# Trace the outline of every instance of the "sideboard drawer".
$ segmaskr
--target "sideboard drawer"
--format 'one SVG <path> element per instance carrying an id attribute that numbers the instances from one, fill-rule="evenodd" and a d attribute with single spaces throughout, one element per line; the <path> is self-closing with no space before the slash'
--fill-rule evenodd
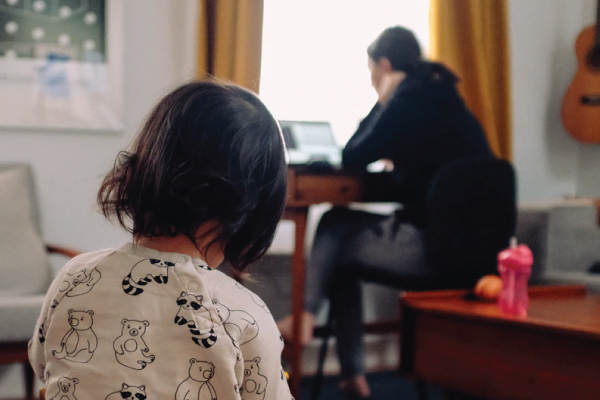
<path id="1" fill-rule="evenodd" d="M 362 198 L 362 184 L 358 177 L 346 175 L 321 175 L 299 174 L 292 174 L 289 180 L 287 205 L 293 207 L 307 206 L 320 203 L 331 203 L 339 205 L 360 201 Z"/>

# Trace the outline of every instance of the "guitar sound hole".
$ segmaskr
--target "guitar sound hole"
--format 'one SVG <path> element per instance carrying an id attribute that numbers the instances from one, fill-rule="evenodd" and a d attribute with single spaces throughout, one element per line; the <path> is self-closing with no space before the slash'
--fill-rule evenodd
<path id="1" fill-rule="evenodd" d="M 592 70 L 598 72 L 600 71 L 600 46 L 594 46 L 590 51 L 588 54 L 587 61 L 588 67 Z"/>

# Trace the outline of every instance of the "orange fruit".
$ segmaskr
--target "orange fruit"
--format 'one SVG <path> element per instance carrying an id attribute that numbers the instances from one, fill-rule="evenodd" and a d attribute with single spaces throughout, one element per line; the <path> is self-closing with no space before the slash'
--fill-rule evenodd
<path id="1" fill-rule="evenodd" d="M 502 289 L 503 283 L 501 278 L 495 275 L 486 275 L 480 279 L 477 283 L 475 287 L 474 292 L 476 296 L 482 299 L 489 300 L 497 300 L 499 297 Z"/>

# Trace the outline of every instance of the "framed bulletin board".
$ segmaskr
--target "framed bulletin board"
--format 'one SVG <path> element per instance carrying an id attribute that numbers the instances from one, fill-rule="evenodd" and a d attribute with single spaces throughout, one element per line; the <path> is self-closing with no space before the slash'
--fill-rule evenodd
<path id="1" fill-rule="evenodd" d="M 66 130 L 89 130 L 118 131 L 122 129 L 122 55 L 116 50 L 121 48 L 120 6 L 116 0 L 0 0 L 0 111 L 0 127 Z"/>

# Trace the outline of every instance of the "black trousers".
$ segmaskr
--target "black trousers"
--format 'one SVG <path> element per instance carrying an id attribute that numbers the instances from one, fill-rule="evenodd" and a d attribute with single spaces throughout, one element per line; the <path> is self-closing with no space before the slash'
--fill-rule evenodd
<path id="1" fill-rule="evenodd" d="M 307 270 L 305 309 L 316 315 L 325 299 L 329 299 L 332 314 L 335 320 L 337 343 L 337 350 L 343 376 L 347 378 L 364 374 L 362 281 L 371 282 L 402 288 L 407 281 L 435 276 L 436 272 L 427 265 L 424 248 L 423 232 L 410 224 L 399 222 L 395 214 L 383 215 L 337 207 L 324 214 L 318 226 Z"/>

